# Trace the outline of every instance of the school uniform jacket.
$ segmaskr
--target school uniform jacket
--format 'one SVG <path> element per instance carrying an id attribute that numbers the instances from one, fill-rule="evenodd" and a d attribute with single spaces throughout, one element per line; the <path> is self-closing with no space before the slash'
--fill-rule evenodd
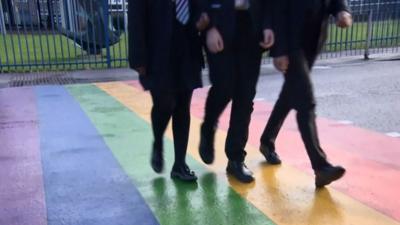
<path id="1" fill-rule="evenodd" d="M 231 41 L 233 39 L 235 31 L 235 23 L 236 19 L 235 15 L 236 13 L 235 4 L 235 0 L 202 0 L 203 4 L 207 11 L 210 17 L 211 21 L 209 27 L 215 26 L 222 34 L 223 38 L 227 41 Z M 250 8 L 248 9 L 251 15 L 252 19 L 253 27 L 254 31 L 258 34 L 261 40 L 263 37 L 262 32 L 264 29 L 268 29 L 272 28 L 272 4 L 273 0 L 250 0 Z"/>
<path id="2" fill-rule="evenodd" d="M 175 15 L 175 3 L 171 0 L 129 0 L 128 5 L 128 25 L 129 47 L 129 64 L 131 68 L 146 67 L 146 75 L 139 76 L 144 89 L 168 89 L 173 86 L 175 77 L 171 68 L 171 56 L 174 50 L 172 46 Z M 203 59 L 200 35 L 194 26 L 199 17 L 201 10 L 200 0 L 189 0 L 190 19 L 187 25 L 190 44 L 189 48 L 190 56 L 181 63 L 187 63 L 185 74 L 188 88 L 195 88 L 201 86 L 201 69 L 203 65 Z"/>
<path id="3" fill-rule="evenodd" d="M 335 16 L 342 11 L 350 11 L 346 0 L 275 0 L 274 17 L 274 22 L 273 27 L 276 37 L 276 41 L 272 51 L 272 56 L 278 56 L 285 55 L 291 52 L 297 51 L 301 49 L 306 51 L 309 54 L 317 55 L 321 50 L 326 40 L 329 20 L 330 15 Z"/>

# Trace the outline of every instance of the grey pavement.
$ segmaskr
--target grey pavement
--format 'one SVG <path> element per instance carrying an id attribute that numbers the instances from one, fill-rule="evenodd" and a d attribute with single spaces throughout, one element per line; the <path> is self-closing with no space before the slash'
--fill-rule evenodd
<path id="1" fill-rule="evenodd" d="M 312 75 L 317 103 L 317 112 L 318 116 L 336 120 L 351 121 L 354 125 L 384 133 L 395 132 L 400 133 L 400 54 L 388 57 L 381 57 L 366 61 L 355 57 L 319 61 L 313 70 Z M 268 76 L 262 76 L 258 85 L 258 90 L 257 97 L 274 103 L 277 98 L 284 78 L 271 67 L 267 72 Z"/>
<path id="2" fill-rule="evenodd" d="M 317 103 L 317 112 L 319 116 L 336 120 L 351 121 L 354 125 L 384 133 L 393 132 L 400 132 L 400 55 L 398 53 L 377 56 L 371 55 L 372 60 L 364 61 L 361 56 L 319 60 L 316 65 L 312 74 Z M 24 74 L 0 74 L 0 88 L 11 86 L 18 80 L 24 80 L 28 85 L 41 84 L 52 84 L 50 78 L 48 83 L 26 82 L 40 78 L 60 77 L 62 81 L 74 83 L 89 83 L 137 79 L 137 74 L 130 69 L 122 68 L 123 69 L 99 70 L 95 71 L 89 70 L 81 71 L 47 72 Z M 265 100 L 272 103 L 277 99 L 284 77 L 276 71 L 271 64 L 264 64 L 261 69 L 261 74 L 256 98 Z M 203 71 L 204 84 L 208 86 L 207 70 Z M 61 80 L 53 79 L 54 84 Z"/>

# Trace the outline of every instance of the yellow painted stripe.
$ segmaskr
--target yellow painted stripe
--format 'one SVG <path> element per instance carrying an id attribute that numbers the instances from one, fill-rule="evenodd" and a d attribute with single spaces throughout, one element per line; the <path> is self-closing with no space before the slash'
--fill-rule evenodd
<path id="1" fill-rule="evenodd" d="M 256 182 L 253 184 L 244 185 L 239 183 L 233 179 L 228 179 L 231 187 L 278 224 L 353 224 L 357 225 L 396 224 L 400 223 L 377 211 L 331 188 L 316 191 L 314 185 L 314 178 L 308 175 L 303 172 L 285 164 L 281 166 L 267 166 L 262 163 L 262 158 L 255 147 L 247 146 L 248 156 L 246 160 L 249 167 L 255 172 Z M 149 94 L 124 83 L 117 82 L 113 83 L 105 83 L 97 84 L 97 86 L 119 101 L 128 108 L 136 113 L 145 120 L 150 122 L 151 99 Z M 213 171 L 220 177 L 226 179 L 225 171 L 226 159 L 223 151 L 226 132 L 218 130 L 216 136 L 216 162 L 208 168 Z M 191 132 L 188 151 L 195 159 L 200 160 L 197 151 L 199 140 L 199 129 L 201 121 L 192 117 Z M 172 139 L 171 129 L 168 129 L 166 136 Z"/>

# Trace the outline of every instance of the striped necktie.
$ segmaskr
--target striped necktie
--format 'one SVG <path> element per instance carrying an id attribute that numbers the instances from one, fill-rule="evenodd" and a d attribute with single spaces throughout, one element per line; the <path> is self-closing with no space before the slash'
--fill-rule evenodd
<path id="1" fill-rule="evenodd" d="M 189 19 L 189 6 L 188 1 L 190 0 L 176 0 L 176 17 L 179 22 L 184 25 L 185 25 L 188 23 Z"/>

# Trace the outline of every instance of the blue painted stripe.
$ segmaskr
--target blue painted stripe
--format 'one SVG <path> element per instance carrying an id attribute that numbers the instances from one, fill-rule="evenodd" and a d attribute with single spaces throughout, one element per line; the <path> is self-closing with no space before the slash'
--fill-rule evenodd
<path id="1" fill-rule="evenodd" d="M 116 224 L 127 225 L 154 225 L 158 223 L 148 206 L 122 169 L 90 121 L 73 98 L 62 86 L 42 86 L 35 89 L 38 99 L 38 112 L 40 124 L 41 151 L 45 188 L 46 201 L 49 225 L 57 224 L 70 225 L 112 225 Z"/>

